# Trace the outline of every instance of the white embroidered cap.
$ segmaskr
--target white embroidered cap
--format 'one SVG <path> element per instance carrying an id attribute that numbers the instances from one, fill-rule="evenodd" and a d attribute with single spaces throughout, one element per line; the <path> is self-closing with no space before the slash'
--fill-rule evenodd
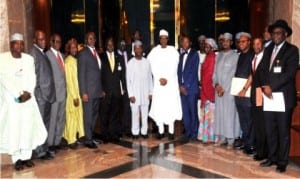
<path id="1" fill-rule="evenodd" d="M 168 32 L 166 30 L 162 29 L 161 29 L 159 33 L 159 36 L 167 36 L 168 38 Z"/>
<path id="2" fill-rule="evenodd" d="M 19 33 L 15 33 L 11 35 L 10 42 L 15 41 L 24 41 L 23 36 L 23 35 Z"/>

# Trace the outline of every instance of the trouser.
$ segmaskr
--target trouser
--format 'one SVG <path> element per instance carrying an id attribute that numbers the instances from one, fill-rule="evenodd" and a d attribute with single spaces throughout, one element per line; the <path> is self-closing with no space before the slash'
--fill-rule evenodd
<path id="1" fill-rule="evenodd" d="M 131 106 L 132 118 L 132 124 L 131 131 L 133 135 L 139 135 L 140 131 L 141 132 L 142 135 L 146 135 L 147 134 L 148 126 L 148 105 L 137 105 L 133 103 L 131 103 L 130 106 Z M 141 113 L 141 121 L 142 125 L 141 130 L 140 129 L 139 110 Z"/>
<path id="2" fill-rule="evenodd" d="M 97 119 L 98 119 L 99 115 L 100 98 L 92 98 L 87 102 L 83 102 L 84 119 L 84 123 L 85 141 L 86 139 L 85 143 L 91 143 L 92 141 L 93 133 Z"/>
<path id="3" fill-rule="evenodd" d="M 122 111 L 123 119 L 122 128 L 123 134 L 130 134 L 130 131 L 132 124 L 131 125 L 132 120 L 131 107 L 128 95 L 127 93 L 122 96 Z"/>
<path id="4" fill-rule="evenodd" d="M 62 101 L 57 101 L 52 104 L 51 109 L 51 113 L 49 129 L 48 134 L 48 145 L 51 146 L 55 146 L 60 144 L 65 126 L 66 117 L 65 112 L 66 101 L 64 100 Z"/>
<path id="5" fill-rule="evenodd" d="M 293 108 L 288 108 L 290 109 L 286 109 L 286 112 L 264 112 L 264 115 L 266 123 L 266 129 L 268 148 L 268 159 L 272 161 L 277 163 L 277 165 L 284 166 L 288 165 L 289 152 L 290 148 L 290 131 L 292 115 Z"/>
<path id="6" fill-rule="evenodd" d="M 262 105 L 261 107 L 259 107 L 253 106 L 252 109 L 253 123 L 253 127 L 255 134 L 255 148 L 258 156 L 263 158 L 267 157 L 267 149 L 266 132 L 266 128 L 263 109 Z"/>
<path id="7" fill-rule="evenodd" d="M 196 139 L 198 134 L 199 123 L 199 119 L 197 114 L 197 107 L 198 95 L 194 94 L 191 94 L 191 95 L 184 96 L 186 95 L 181 95 L 182 108 L 183 114 L 183 120 L 185 131 L 185 137 L 189 138 L 193 138 Z"/>
<path id="8" fill-rule="evenodd" d="M 33 150 L 29 150 L 21 149 L 17 152 L 15 152 L 12 156 L 11 154 L 12 162 L 15 163 L 19 160 L 27 160 L 31 159 L 32 151 Z"/>
<path id="9" fill-rule="evenodd" d="M 43 122 L 48 133 L 49 133 L 50 118 L 51 112 L 51 103 L 42 99 L 43 98 L 39 98 L 39 100 L 37 100 L 37 102 L 39 109 L 40 112 L 43 120 Z M 36 158 L 38 158 L 44 156 L 48 150 L 48 145 L 46 140 L 45 143 L 37 147 L 33 152 L 33 156 Z"/>
<path id="10" fill-rule="evenodd" d="M 242 139 L 246 147 L 253 147 L 254 145 L 254 138 L 253 121 L 251 115 L 251 103 L 250 98 L 247 98 L 235 97 L 235 101 L 237 110 L 238 112 L 240 124 L 242 132 Z"/>
<path id="11" fill-rule="evenodd" d="M 162 122 L 156 122 L 157 125 L 159 130 L 159 134 L 164 134 L 164 123 Z M 168 125 L 168 127 L 169 134 L 174 134 L 174 122 L 176 121 L 172 122 L 166 125 Z"/>

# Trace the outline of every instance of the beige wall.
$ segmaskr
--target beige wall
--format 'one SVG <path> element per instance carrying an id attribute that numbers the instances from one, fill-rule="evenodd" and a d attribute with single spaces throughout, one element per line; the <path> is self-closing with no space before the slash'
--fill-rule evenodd
<path id="1" fill-rule="evenodd" d="M 20 33 L 24 35 L 25 43 L 25 51 L 28 52 L 28 51 L 32 46 L 32 37 L 33 33 L 32 20 L 32 1 L 30 0 L 1 0 L 0 3 L 0 10 L 1 14 L 0 19 L 0 27 L 1 31 L 0 38 L 0 52 L 1 52 L 9 50 L 9 38 L 11 34 L 16 33 Z"/>

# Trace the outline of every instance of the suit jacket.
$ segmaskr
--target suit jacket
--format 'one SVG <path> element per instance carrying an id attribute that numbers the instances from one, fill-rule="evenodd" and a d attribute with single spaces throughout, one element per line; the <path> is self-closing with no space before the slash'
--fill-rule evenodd
<path id="1" fill-rule="evenodd" d="M 47 56 L 49 60 L 52 67 L 53 72 L 54 80 L 56 95 L 56 101 L 62 101 L 66 100 L 66 86 L 65 73 L 62 71 L 60 66 L 57 60 L 56 53 L 55 55 L 51 49 L 49 49 L 46 53 Z M 64 56 L 63 54 L 59 52 L 61 55 L 64 60 Z"/>
<path id="2" fill-rule="evenodd" d="M 284 96 L 285 104 L 286 108 L 293 108 L 296 104 L 296 95 L 295 78 L 297 69 L 299 62 L 299 53 L 297 47 L 287 42 L 285 42 L 282 46 L 278 52 L 273 64 L 270 70 L 269 69 L 270 62 L 274 45 L 272 42 L 265 50 L 265 54 L 262 60 L 262 66 L 259 72 L 261 83 L 262 86 L 267 85 L 271 86 L 273 92 L 283 92 Z M 281 73 L 275 73 L 274 70 L 275 65 L 277 65 L 277 61 L 279 62 L 278 64 L 281 68 Z"/>
<path id="3" fill-rule="evenodd" d="M 125 94 L 127 90 L 126 86 L 125 74 L 125 65 L 123 57 L 118 54 L 119 53 L 114 53 L 114 57 L 115 61 L 114 71 L 112 73 L 110 66 L 108 58 L 106 51 L 99 56 L 101 56 L 102 66 L 102 78 L 103 88 L 106 94 L 109 95 L 121 96 L 121 90 L 120 81 L 123 89 L 123 91 Z"/>
<path id="4" fill-rule="evenodd" d="M 81 96 L 85 93 L 88 94 L 89 98 L 100 98 L 103 91 L 101 77 L 101 70 L 93 54 L 89 48 L 85 47 L 78 55 L 78 76 L 80 92 Z"/>
<path id="5" fill-rule="evenodd" d="M 179 86 L 184 86 L 187 90 L 189 95 L 190 94 L 198 94 L 199 92 L 199 84 L 198 73 L 199 57 L 197 51 L 193 49 L 191 49 L 187 57 L 183 71 L 182 70 L 183 62 L 183 58 L 185 53 L 181 54 L 179 58 L 180 58 L 177 71 Z"/>
<path id="6" fill-rule="evenodd" d="M 36 98 L 36 100 L 38 100 L 42 99 L 48 102 L 53 103 L 56 99 L 55 87 L 54 83 L 53 74 L 52 68 L 50 62 L 45 53 L 42 52 L 36 47 L 34 45 L 31 51 L 31 55 L 33 56 L 35 64 L 36 82 L 36 86 L 34 92 L 34 94 Z"/>

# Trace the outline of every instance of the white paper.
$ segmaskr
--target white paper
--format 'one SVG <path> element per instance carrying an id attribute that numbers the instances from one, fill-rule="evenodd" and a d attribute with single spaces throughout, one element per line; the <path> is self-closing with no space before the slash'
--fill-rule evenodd
<path id="1" fill-rule="evenodd" d="M 284 97 L 282 92 L 273 92 L 272 95 L 273 98 L 271 99 L 267 97 L 264 94 L 263 97 L 263 109 L 264 111 L 281 112 L 285 112 L 285 106 Z"/>
<path id="2" fill-rule="evenodd" d="M 230 94 L 234 96 L 238 96 L 238 94 L 244 87 L 247 82 L 248 79 L 235 77 L 233 79 L 232 77 L 231 85 Z M 249 87 L 246 92 L 245 97 L 249 97 L 248 98 L 250 97 L 251 87 Z"/>

